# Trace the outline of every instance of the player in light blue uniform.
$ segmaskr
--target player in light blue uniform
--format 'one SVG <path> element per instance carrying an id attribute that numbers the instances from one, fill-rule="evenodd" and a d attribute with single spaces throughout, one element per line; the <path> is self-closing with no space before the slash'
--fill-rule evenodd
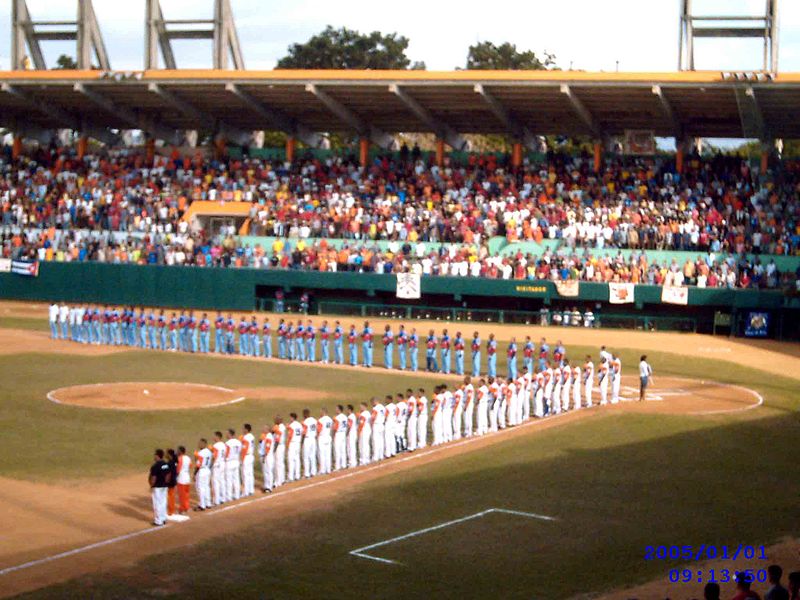
<path id="1" fill-rule="evenodd" d="M 408 337 L 408 350 L 410 370 L 415 373 L 418 369 L 418 354 L 419 338 L 415 328 L 412 328 L 410 335 Z"/>
<path id="2" fill-rule="evenodd" d="M 517 347 L 515 337 L 512 337 L 509 344 L 507 351 L 507 363 L 508 378 L 516 381 L 517 375 Z"/>
<path id="3" fill-rule="evenodd" d="M 487 343 L 487 375 L 490 377 L 496 377 L 497 367 L 496 369 L 497 359 L 496 353 L 497 351 L 497 343 L 494 338 L 494 334 L 490 334 Z"/>
<path id="4" fill-rule="evenodd" d="M 368 321 L 365 321 L 364 328 L 361 333 L 363 358 L 365 367 L 371 368 L 373 361 L 373 333 Z"/>
<path id="5" fill-rule="evenodd" d="M 348 335 L 349 351 L 350 365 L 355 367 L 358 363 L 358 353 L 356 340 L 357 336 L 356 330 L 354 325 L 351 325 Z"/>
<path id="6" fill-rule="evenodd" d="M 308 320 L 305 333 L 306 355 L 307 362 L 315 362 L 316 358 L 316 332 L 311 320 Z"/>
<path id="7" fill-rule="evenodd" d="M 535 350 L 534 344 L 532 342 L 530 336 L 526 336 L 526 341 L 523 352 L 523 365 L 528 371 L 528 373 L 534 373 L 533 366 L 533 358 Z"/>
<path id="8" fill-rule="evenodd" d="M 392 331 L 390 325 L 386 325 L 382 340 L 384 349 L 384 367 L 387 369 L 393 369 L 393 356 L 394 336 Z"/>
<path id="9" fill-rule="evenodd" d="M 263 322 L 262 329 L 262 343 L 264 352 L 263 353 L 265 358 L 272 358 L 272 333 L 269 318 L 265 318 Z"/>
<path id="10" fill-rule="evenodd" d="M 224 319 L 221 312 L 218 312 L 214 322 L 215 340 L 215 353 L 224 353 L 225 320 Z"/>
<path id="11" fill-rule="evenodd" d="M 443 374 L 449 374 L 451 365 L 451 356 L 450 352 L 451 348 L 451 339 L 446 328 L 445 330 L 444 328 L 442 336 L 440 339 L 440 345 L 441 369 Z"/>
<path id="12" fill-rule="evenodd" d="M 330 333 L 327 320 L 324 320 L 321 325 L 319 330 L 320 336 L 321 363 L 326 364 L 330 362 L 330 345 L 329 341 Z"/>
<path id="13" fill-rule="evenodd" d="M 343 350 L 344 338 L 344 333 L 339 320 L 336 320 L 333 333 L 334 341 L 334 355 L 336 364 L 344 364 Z"/>
<path id="14" fill-rule="evenodd" d="M 472 374 L 473 377 L 480 377 L 481 352 L 481 340 L 477 331 L 475 331 L 471 342 Z"/>
<path id="15" fill-rule="evenodd" d="M 295 331 L 295 355 L 297 359 L 302 362 L 305 361 L 305 328 L 302 323 L 302 321 L 298 321 L 298 324 Z"/>
<path id="16" fill-rule="evenodd" d="M 408 337 L 405 331 L 405 326 L 401 324 L 397 333 L 396 340 L 398 351 L 398 361 L 400 370 L 405 370 L 407 363 L 406 346 L 408 341 Z"/>
<path id="17" fill-rule="evenodd" d="M 170 334 L 170 351 L 177 351 L 179 342 L 179 321 L 174 311 L 170 320 L 169 326 Z"/>
<path id="18" fill-rule="evenodd" d="M 131 326 L 129 315 L 129 311 L 127 308 L 123 308 L 121 312 L 116 312 L 119 316 L 119 324 L 118 329 L 119 341 L 119 345 L 130 345 L 129 330 Z"/>
<path id="19" fill-rule="evenodd" d="M 210 352 L 210 332 L 211 324 L 208 318 L 207 313 L 203 313 L 198 326 L 200 340 L 199 349 L 201 353 L 206 354 Z"/>
<path id="20" fill-rule="evenodd" d="M 287 359 L 287 345 L 286 340 L 287 330 L 287 326 L 284 319 L 280 318 L 277 330 L 278 342 L 278 359 Z"/>
<path id="21" fill-rule="evenodd" d="M 167 320 L 164 311 L 160 310 L 157 322 L 158 323 L 159 339 L 159 343 L 158 348 L 163 351 L 167 350 Z"/>
<path id="22" fill-rule="evenodd" d="M 426 342 L 426 370 L 432 372 L 438 372 L 438 367 L 436 359 L 437 345 L 438 345 L 436 337 L 433 330 L 430 330 Z"/>
<path id="23" fill-rule="evenodd" d="M 199 345 L 198 322 L 192 311 L 191 310 L 189 317 L 189 322 L 188 324 L 190 340 L 190 349 L 192 353 L 197 353 L 199 350 Z"/>
<path id="24" fill-rule="evenodd" d="M 259 327 L 256 316 L 254 314 L 248 327 L 249 343 L 249 355 L 255 357 L 260 357 L 260 348 Z"/>
<path id="25" fill-rule="evenodd" d="M 456 374 L 460 376 L 464 376 L 464 354 L 465 342 L 460 331 L 458 331 L 454 340 L 455 361 L 456 369 Z"/>

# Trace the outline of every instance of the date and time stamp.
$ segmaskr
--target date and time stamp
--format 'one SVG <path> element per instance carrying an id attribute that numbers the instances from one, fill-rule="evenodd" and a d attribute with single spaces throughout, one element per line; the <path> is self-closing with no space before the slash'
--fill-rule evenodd
<path id="1" fill-rule="evenodd" d="M 732 545 L 671 545 L 645 546 L 644 561 L 672 561 L 693 562 L 710 560 L 721 561 L 735 561 L 740 559 L 760 561 L 768 561 L 765 547 L 744 544 Z M 667 575 L 670 583 L 727 583 L 736 581 L 738 576 L 743 576 L 753 583 L 758 582 L 763 583 L 768 581 L 768 575 L 765 562 L 765 568 L 745 569 L 723 568 L 711 568 L 695 569 L 688 567 L 670 569 Z"/>

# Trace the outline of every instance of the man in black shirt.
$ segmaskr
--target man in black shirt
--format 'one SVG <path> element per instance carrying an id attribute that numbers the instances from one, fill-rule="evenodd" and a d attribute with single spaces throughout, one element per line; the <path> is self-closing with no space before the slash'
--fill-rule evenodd
<path id="1" fill-rule="evenodd" d="M 164 451 L 161 449 L 156 449 L 154 457 L 154 462 L 150 469 L 149 477 L 148 481 L 151 488 L 151 492 L 154 514 L 153 525 L 160 526 L 165 524 L 167 515 L 167 489 L 173 479 L 172 472 L 168 463 L 164 461 Z"/>

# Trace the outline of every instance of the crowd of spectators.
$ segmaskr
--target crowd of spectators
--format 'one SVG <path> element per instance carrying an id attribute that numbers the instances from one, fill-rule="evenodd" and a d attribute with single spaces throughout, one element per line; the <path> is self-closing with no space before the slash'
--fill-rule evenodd
<path id="1" fill-rule="evenodd" d="M 503 157 L 470 155 L 466 163 L 437 166 L 406 148 L 394 159 L 379 157 L 364 169 L 349 158 L 301 159 L 291 163 L 253 159 L 210 160 L 200 157 L 157 157 L 155 165 L 146 166 L 141 155 L 121 150 L 78 158 L 62 149 L 52 148 L 0 164 L 1 254 L 53 260 L 87 260 L 157 264 L 386 272 L 417 271 L 423 274 L 525 279 L 562 279 L 730 287 L 775 287 L 796 279 L 796 273 L 780 273 L 770 255 L 800 255 L 800 170 L 788 163 L 768 175 L 756 175 L 742 159 L 719 156 L 709 160 L 689 159 L 681 176 L 665 158 L 610 162 L 596 175 L 589 158 L 555 155 L 513 169 Z M 193 200 L 249 203 L 250 234 L 279 237 L 271 247 L 241 245 L 232 235 L 212 236 L 181 218 Z M 647 252 L 653 250 L 687 250 L 693 253 L 684 263 L 652 261 Z M 559 248 L 529 254 L 516 242 L 555 240 Z M 494 236 L 504 236 L 507 243 L 493 254 L 487 242 Z"/>

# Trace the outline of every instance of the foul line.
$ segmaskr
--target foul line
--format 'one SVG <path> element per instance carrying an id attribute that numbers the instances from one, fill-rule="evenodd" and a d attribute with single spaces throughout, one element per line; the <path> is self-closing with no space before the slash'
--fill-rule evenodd
<path id="1" fill-rule="evenodd" d="M 557 519 L 551 516 L 507 509 L 495 508 L 491 508 L 480 512 L 457 519 L 452 520 L 433 526 L 415 531 L 367 546 L 350 551 L 349 554 L 355 556 L 388 564 L 403 564 L 396 561 L 375 556 L 365 553 L 365 551 L 380 547 L 427 533 L 438 530 L 467 521 L 483 517 L 492 513 L 502 513 L 548 521 L 556 521 Z"/>

